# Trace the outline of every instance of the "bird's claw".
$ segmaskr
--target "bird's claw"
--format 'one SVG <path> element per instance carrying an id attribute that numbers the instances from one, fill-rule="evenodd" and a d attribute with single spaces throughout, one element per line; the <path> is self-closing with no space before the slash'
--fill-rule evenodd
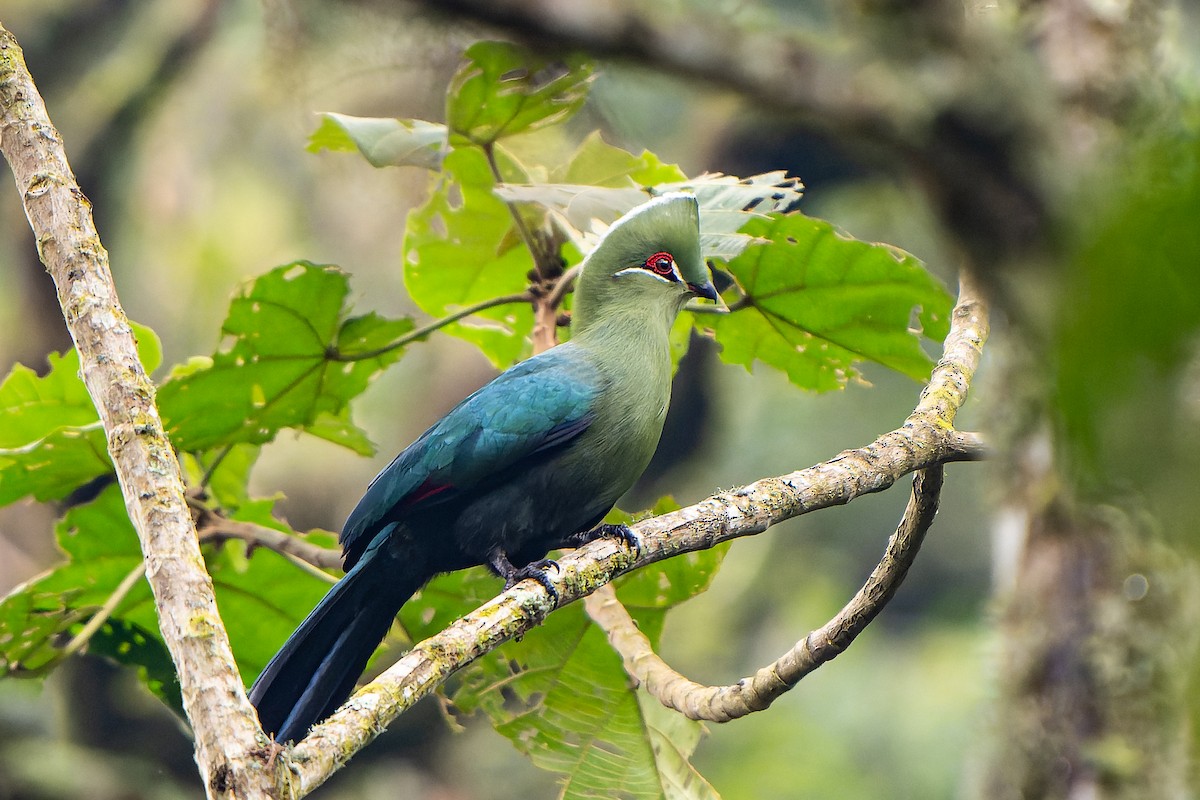
<path id="1" fill-rule="evenodd" d="M 603 523 L 581 535 L 579 547 L 601 538 L 614 538 L 623 541 L 633 552 L 636 558 L 641 552 L 641 543 L 639 538 L 633 530 L 626 524 L 615 524 Z"/>
<path id="2" fill-rule="evenodd" d="M 521 581 L 527 579 L 533 579 L 544 587 L 556 606 L 559 599 L 559 593 L 546 573 L 547 569 L 552 568 L 556 571 L 561 571 L 558 562 L 552 559 L 541 559 L 520 568 L 516 568 L 504 576 L 505 580 L 504 590 L 506 591 Z"/>

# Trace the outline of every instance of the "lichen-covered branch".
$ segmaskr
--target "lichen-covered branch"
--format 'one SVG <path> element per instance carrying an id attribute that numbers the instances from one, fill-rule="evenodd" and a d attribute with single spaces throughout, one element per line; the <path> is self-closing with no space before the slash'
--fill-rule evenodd
<path id="1" fill-rule="evenodd" d="M 212 583 L 204 568 L 176 457 L 164 433 L 154 400 L 155 392 L 138 358 L 135 339 L 117 297 L 104 248 L 93 223 L 90 204 L 80 189 L 65 156 L 63 142 L 51 122 L 15 38 L 0 25 L 0 147 L 13 172 L 43 262 L 54 279 L 65 319 L 80 357 L 82 377 L 99 413 L 130 517 L 138 533 L 163 636 L 177 668 L 184 705 L 196 735 L 196 752 L 210 797 L 247 796 L 245 776 L 261 763 L 249 757 L 259 733 L 255 715 L 245 695 L 216 605 Z"/>
<path id="2" fill-rule="evenodd" d="M 890 601 L 913 562 L 937 509 L 944 469 L 941 464 L 915 473 L 912 494 L 900 524 L 890 539 L 883 558 L 855 596 L 828 623 L 799 640 L 787 653 L 751 675 L 725 687 L 697 684 L 671 668 L 653 649 L 649 640 L 617 598 L 609 584 L 586 598 L 589 615 L 606 633 L 615 650 L 621 655 L 627 672 L 664 705 L 698 721 L 727 722 L 767 708 L 773 701 L 792 688 L 805 676 L 843 652 Z"/>
<path id="3" fill-rule="evenodd" d="M 946 463 L 982 457 L 983 447 L 978 437 L 953 430 L 954 416 L 964 400 L 988 333 L 987 311 L 968 278 L 963 279 L 944 350 L 918 405 L 902 427 L 880 437 L 865 447 L 845 451 L 828 462 L 712 496 L 698 504 L 633 525 L 642 545 L 636 557 L 624 543 L 605 537 L 558 558 L 559 571 L 548 575 L 564 604 L 578 600 L 627 571 L 683 553 L 710 548 L 721 542 L 758 533 L 779 522 L 890 487 L 905 474 Z M 291 795 L 299 798 L 316 788 L 402 713 L 456 671 L 539 623 L 555 607 L 545 588 L 528 579 L 413 648 L 384 673 L 353 696 L 343 708 L 320 724 L 286 756 Z"/>

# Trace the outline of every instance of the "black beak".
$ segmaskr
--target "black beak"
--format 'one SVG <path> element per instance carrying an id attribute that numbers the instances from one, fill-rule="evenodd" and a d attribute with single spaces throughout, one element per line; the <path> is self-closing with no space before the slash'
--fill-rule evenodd
<path id="1" fill-rule="evenodd" d="M 708 299 L 719 303 L 719 295 L 714 286 L 711 282 L 707 282 L 699 284 L 688 282 L 687 287 L 692 293 L 700 297 Z"/>

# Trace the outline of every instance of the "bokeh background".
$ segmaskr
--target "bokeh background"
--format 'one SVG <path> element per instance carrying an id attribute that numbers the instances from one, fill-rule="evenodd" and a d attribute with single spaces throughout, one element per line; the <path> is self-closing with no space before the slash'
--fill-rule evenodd
<path id="1" fill-rule="evenodd" d="M 415 313 L 401 282 L 400 250 L 406 211 L 422 201 L 431 178 L 418 168 L 373 169 L 355 156 L 304 149 L 322 111 L 441 120 L 444 89 L 464 47 L 496 33 L 410 5 L 315 0 L 4 0 L 0 19 L 18 38 L 95 214 L 126 312 L 162 336 L 167 366 L 214 350 L 229 298 L 238 283 L 296 258 L 337 264 L 350 273 L 358 312 Z M 851 649 L 763 713 L 709 730 L 694 761 L 725 798 L 953 798 L 973 795 L 991 724 L 995 675 L 994 565 L 989 464 L 951 465 L 940 514 L 923 552 L 897 599 Z M 953 290 L 960 260 L 908 172 L 887 170 L 798 121 L 702 81 L 684 81 L 626 60 L 603 64 L 588 105 L 563 135 L 580 137 L 592 128 L 634 152 L 647 147 L 693 174 L 711 170 L 741 175 L 783 168 L 807 184 L 804 212 L 830 220 L 858 238 L 888 242 L 915 253 Z M 844 391 L 818 396 L 801 393 L 776 371 L 723 365 L 710 342 L 698 342 L 680 370 L 675 403 L 705 421 L 700 431 L 669 425 L 661 455 L 622 506 L 636 511 L 667 492 L 686 504 L 712 492 L 815 463 L 897 426 L 914 406 L 920 386 L 872 365 Z M 713 588 L 670 617 L 663 655 L 696 681 L 730 682 L 772 659 L 835 612 L 872 568 L 902 511 L 907 490 L 897 489 L 792 522 L 735 544 Z M 0 681 L 0 798 L 192 798 L 201 796 L 186 731 L 126 670 L 84 655 L 41 682 Z M 369 460 L 310 437 L 285 435 L 266 449 L 253 478 L 258 495 L 280 494 L 279 511 L 296 529 L 337 529 L 372 475 L 431 422 L 495 373 L 479 353 L 459 340 L 438 336 L 408 351 L 355 405 L 356 417 L 380 448 Z M 527 763 L 481 719 L 456 731 L 430 699 L 402 719 L 322 790 L 325 797 L 474 799 L 555 796 L 554 778 Z M 70 347 L 54 296 L 12 186 L 0 193 L 0 364 L 45 368 L 45 353 Z M 0 510 L 0 594 L 54 564 L 53 509 L 26 503 Z M 731 26 L 769 19 L 815 37 L 836 29 L 836 3 L 673 2 L 662 13 L 728 14 Z M 990 353 L 960 423 L 968 430 L 990 418 L 995 374 Z M 1176 20 L 1184 51 L 1191 31 L 1185 15 Z"/>

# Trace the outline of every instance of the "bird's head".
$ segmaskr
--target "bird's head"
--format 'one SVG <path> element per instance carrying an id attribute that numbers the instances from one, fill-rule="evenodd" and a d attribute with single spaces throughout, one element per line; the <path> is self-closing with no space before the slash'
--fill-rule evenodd
<path id="1" fill-rule="evenodd" d="M 580 328 L 589 325 L 592 317 L 608 310 L 627 308 L 648 314 L 661 307 L 673 319 L 690 297 L 697 296 L 716 301 L 718 297 L 708 268 L 701 255 L 698 202 L 691 194 L 671 193 L 650 200 L 628 212 L 611 226 L 585 260 L 576 290 L 575 322 Z"/>

